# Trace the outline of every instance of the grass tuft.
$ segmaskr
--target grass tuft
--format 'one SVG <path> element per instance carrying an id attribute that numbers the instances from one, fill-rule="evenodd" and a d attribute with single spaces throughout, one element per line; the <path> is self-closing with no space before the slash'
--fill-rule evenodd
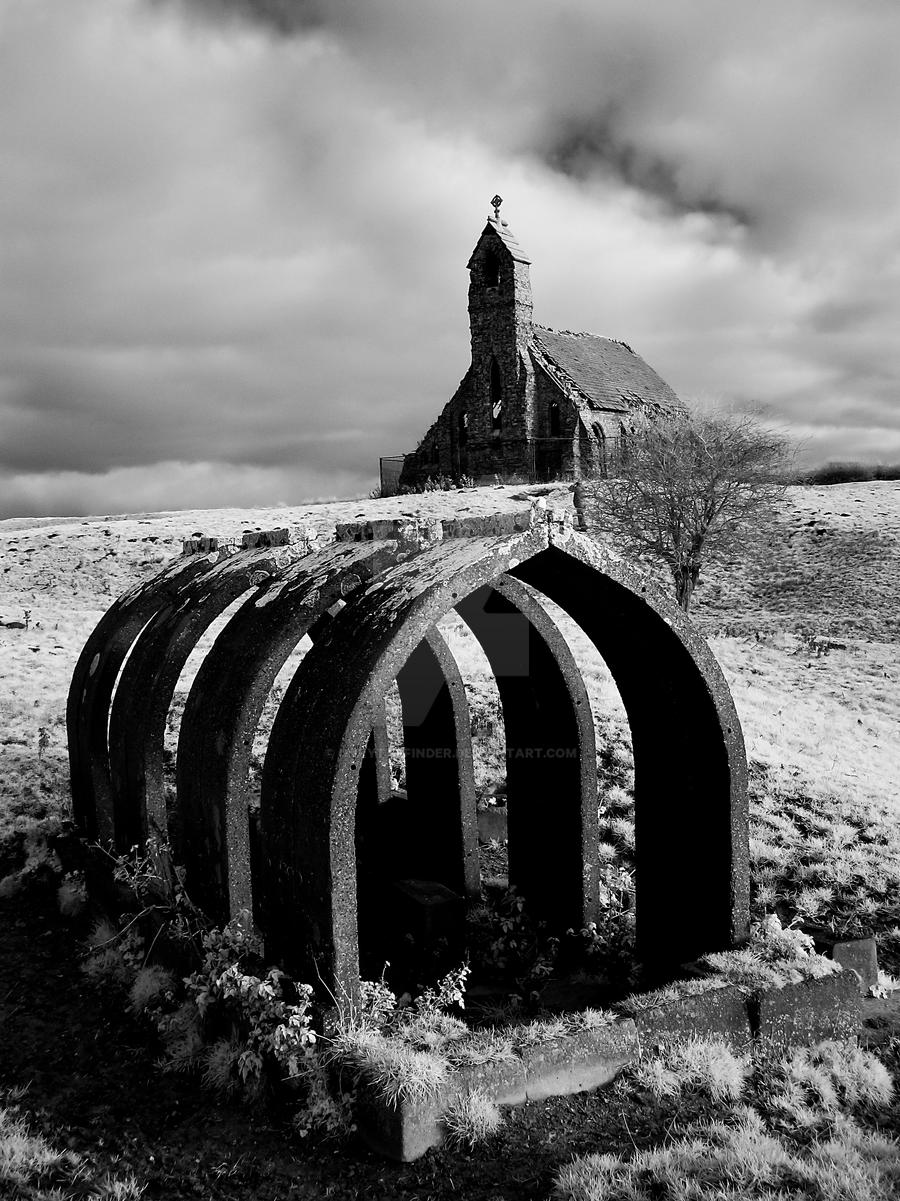
<path id="1" fill-rule="evenodd" d="M 143 967 L 137 974 L 129 992 L 130 1005 L 133 1011 L 138 1014 L 143 1013 L 151 1002 L 161 995 L 167 992 L 174 992 L 177 985 L 174 975 L 169 971 L 157 965 Z"/>
<path id="2" fill-rule="evenodd" d="M 0 1196 L 35 1201 L 66 1201 L 74 1196 L 95 1198 L 99 1201 L 138 1201 L 144 1191 L 132 1176 L 112 1177 L 108 1172 L 102 1177 L 94 1177 L 87 1162 L 73 1151 L 57 1151 L 39 1134 L 31 1131 L 26 1121 L 14 1108 L 0 1107 Z"/>
<path id="3" fill-rule="evenodd" d="M 814 1145 L 809 1151 L 791 1149 L 766 1130 L 761 1118 L 750 1108 L 742 1108 L 731 1122 L 711 1122 L 662 1146 L 638 1152 L 629 1158 L 613 1154 L 581 1155 L 559 1173 L 553 1196 L 568 1201 L 654 1201 L 664 1197 L 676 1201 L 807 1201 L 895 1201 L 900 1183 L 900 1157 L 894 1141 L 863 1131 L 849 1122 L 826 1142 Z"/>
<path id="4" fill-rule="evenodd" d="M 420 1101 L 434 1095 L 448 1079 L 450 1067 L 447 1059 L 434 1052 L 416 1050 L 398 1040 L 369 1029 L 351 1029 L 338 1033 L 333 1040 L 330 1055 L 338 1061 L 354 1069 L 377 1090 L 387 1103 L 396 1107 L 403 1101 Z"/>
<path id="5" fill-rule="evenodd" d="M 767 1105 L 787 1120 L 801 1127 L 821 1125 L 843 1110 L 854 1110 L 864 1106 L 883 1107 L 890 1104 L 894 1090 L 893 1081 L 887 1069 L 874 1055 L 852 1043 L 828 1041 L 813 1047 L 796 1048 L 791 1055 L 767 1067 L 762 1073 L 761 1089 Z"/>
<path id="6" fill-rule="evenodd" d="M 512 1062 L 517 1058 L 512 1036 L 510 1032 L 492 1028 L 472 1034 L 468 1038 L 455 1043 L 447 1048 L 445 1054 L 451 1066 L 455 1067 L 507 1062 Z"/>
<path id="7" fill-rule="evenodd" d="M 443 1120 L 450 1142 L 460 1146 L 464 1144 L 472 1148 L 485 1141 L 499 1130 L 503 1122 L 501 1112 L 493 1100 L 478 1089 L 452 1100 L 443 1116 Z"/>
<path id="8" fill-rule="evenodd" d="M 632 1072 L 633 1081 L 659 1099 L 666 1097 L 674 1098 L 689 1090 L 707 1095 L 714 1100 L 737 1100 L 741 1095 L 750 1070 L 750 1057 L 737 1055 L 722 1038 L 698 1038 L 666 1045 L 649 1056 L 642 1056 Z"/>

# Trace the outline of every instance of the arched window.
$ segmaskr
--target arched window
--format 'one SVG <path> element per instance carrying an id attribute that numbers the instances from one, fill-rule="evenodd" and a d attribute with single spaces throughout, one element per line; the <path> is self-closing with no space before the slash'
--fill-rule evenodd
<path id="1" fill-rule="evenodd" d="M 490 396 L 492 420 L 492 430 L 496 432 L 502 430 L 503 380 L 501 370 L 496 358 L 492 358 L 490 372 Z"/>
<path id="2" fill-rule="evenodd" d="M 560 409 L 558 401 L 552 400 L 549 406 L 549 435 L 552 437 L 560 437 Z"/>
<path id="3" fill-rule="evenodd" d="M 609 465 L 607 453 L 607 445 L 605 433 L 601 427 L 597 426 L 595 430 L 598 445 L 597 450 L 598 468 L 600 476 L 607 477 L 609 470 Z"/>
<path id="4" fill-rule="evenodd" d="M 458 442 L 460 447 L 466 446 L 468 435 L 469 416 L 467 411 L 464 411 L 459 414 L 458 421 Z"/>
<path id="5" fill-rule="evenodd" d="M 494 288 L 499 287 L 500 279 L 500 260 L 497 254 L 490 250 L 484 255 L 483 265 L 485 287 Z"/>

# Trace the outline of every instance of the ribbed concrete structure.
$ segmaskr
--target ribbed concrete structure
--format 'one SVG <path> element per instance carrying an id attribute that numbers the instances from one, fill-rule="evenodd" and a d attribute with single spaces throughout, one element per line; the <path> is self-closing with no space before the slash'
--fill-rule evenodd
<path id="1" fill-rule="evenodd" d="M 746 765 L 739 723 L 724 679 L 709 650 L 677 608 L 637 573 L 572 529 L 566 515 L 535 507 L 530 512 L 448 521 L 360 522 L 344 527 L 327 543 L 281 531 L 251 535 L 239 546 L 213 539 L 187 541 L 184 557 L 116 602 L 87 642 L 74 673 L 67 712 L 75 816 L 85 832 L 124 850 L 155 832 L 173 841 L 191 896 L 218 922 L 248 910 L 265 936 L 269 953 L 300 978 L 322 981 L 337 997 L 355 995 L 361 954 L 378 952 L 378 916 L 386 893 L 398 880 L 426 880 L 472 904 L 480 890 L 469 712 L 462 676 L 436 623 L 455 610 L 483 648 L 501 697 L 506 743 L 510 878 L 536 915 L 560 930 L 592 921 L 599 900 L 595 728 L 580 668 L 542 601 L 549 597 L 581 625 L 609 666 L 629 717 L 635 760 L 637 937 L 641 958 L 661 969 L 745 939 L 748 920 Z M 232 612 L 194 677 L 180 726 L 174 800 L 165 794 L 164 739 L 178 676 L 202 635 L 231 606 Z M 250 802 L 249 769 L 255 735 L 278 672 L 307 633 L 313 642 L 284 693 L 267 742 L 258 815 Z M 396 682 L 401 701 L 407 792 L 391 795 L 384 699 Z"/>

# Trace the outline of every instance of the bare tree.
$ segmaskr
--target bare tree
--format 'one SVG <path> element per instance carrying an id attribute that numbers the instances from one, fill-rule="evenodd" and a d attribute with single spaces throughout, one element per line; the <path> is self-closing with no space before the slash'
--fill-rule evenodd
<path id="1" fill-rule="evenodd" d="M 663 562 L 672 574 L 678 603 L 687 612 L 705 560 L 735 553 L 767 523 L 782 492 L 790 455 L 787 439 L 748 416 L 715 415 L 684 409 L 660 415 L 639 417 L 621 448 L 616 465 L 607 477 L 596 478 L 583 487 L 585 522 L 589 531 L 609 534 L 627 555 Z"/>

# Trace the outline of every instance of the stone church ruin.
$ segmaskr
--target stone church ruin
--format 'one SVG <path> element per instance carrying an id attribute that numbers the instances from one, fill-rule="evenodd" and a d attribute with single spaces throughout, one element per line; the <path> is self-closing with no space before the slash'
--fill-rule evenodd
<path id="1" fill-rule="evenodd" d="M 549 329 L 533 322 L 529 257 L 499 213 L 501 197 L 493 197 L 494 214 L 489 217 L 467 264 L 469 275 L 468 307 L 471 337 L 471 364 L 459 387 L 413 453 L 405 456 L 397 484 L 413 487 L 442 476 L 492 482 L 496 476 L 543 480 L 605 474 L 627 447 L 631 416 L 636 412 L 664 412 L 681 406 L 676 394 L 627 343 L 591 334 Z"/>
<path id="2" fill-rule="evenodd" d="M 708 648 L 675 606 L 639 574 L 572 528 L 567 513 L 536 507 L 483 519 L 365 521 L 338 527 L 333 541 L 323 542 L 311 531 L 246 533 L 238 546 L 203 537 L 187 540 L 183 556 L 115 601 L 89 638 L 73 675 L 67 713 L 74 812 L 84 834 L 123 851 L 156 832 L 171 841 L 192 898 L 217 923 L 249 911 L 273 959 L 298 978 L 322 982 L 336 996 L 355 996 L 361 967 L 383 951 L 386 915 L 423 907 L 423 895 L 451 897 L 461 910 L 477 902 L 481 888 L 469 713 L 464 680 L 437 623 L 455 610 L 482 647 L 499 691 L 506 742 L 509 880 L 550 927 L 562 930 L 591 922 L 598 906 L 597 750 L 594 723 L 581 670 L 545 603 L 548 597 L 582 627 L 610 669 L 628 715 L 635 763 L 637 941 L 640 960 L 663 973 L 706 951 L 739 945 L 748 933 L 748 841 L 745 755 L 739 723 L 725 680 Z M 173 798 L 165 780 L 165 733 L 179 676 L 202 636 L 227 610 L 229 615 L 195 674 L 180 723 Z M 263 710 L 280 670 L 306 634 L 313 641 L 283 694 L 267 743 L 258 808 L 250 793 L 250 758 Z M 384 699 L 395 683 L 400 695 L 407 788 L 402 796 L 391 790 Z"/>

